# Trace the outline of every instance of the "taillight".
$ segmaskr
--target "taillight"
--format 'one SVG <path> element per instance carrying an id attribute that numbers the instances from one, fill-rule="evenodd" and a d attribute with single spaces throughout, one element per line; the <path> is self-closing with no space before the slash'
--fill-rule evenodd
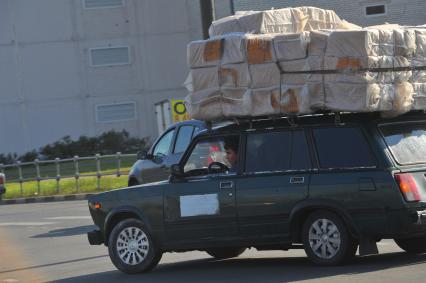
<path id="1" fill-rule="evenodd" d="M 399 174 L 395 174 L 395 179 L 399 186 L 400 190 L 402 193 L 404 197 L 407 202 L 417 202 L 421 200 L 421 197 L 416 183 L 412 174 L 408 173 L 403 173 Z"/>
<path id="2" fill-rule="evenodd" d="M 3 185 L 4 183 L 4 179 L 3 175 L 0 175 L 0 185 Z"/>

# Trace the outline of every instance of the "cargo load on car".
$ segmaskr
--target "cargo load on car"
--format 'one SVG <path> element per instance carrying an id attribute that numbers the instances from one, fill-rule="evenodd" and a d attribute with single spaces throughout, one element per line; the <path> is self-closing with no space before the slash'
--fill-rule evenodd
<path id="1" fill-rule="evenodd" d="M 191 71 L 185 84 L 189 91 L 186 101 L 190 113 L 193 118 L 204 120 L 218 120 L 226 118 L 294 114 L 308 114 L 323 110 L 355 112 L 382 112 L 392 116 L 410 111 L 426 109 L 426 26 L 406 27 L 395 25 L 385 25 L 361 28 L 341 20 L 334 12 L 311 7 L 300 7 L 258 12 L 245 12 L 213 22 L 210 31 L 211 38 L 192 42 L 188 46 L 188 65 Z"/>

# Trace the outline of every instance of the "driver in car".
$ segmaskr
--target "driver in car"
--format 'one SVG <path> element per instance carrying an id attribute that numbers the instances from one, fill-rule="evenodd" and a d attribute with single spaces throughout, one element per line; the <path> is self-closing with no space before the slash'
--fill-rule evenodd
<path id="1" fill-rule="evenodd" d="M 238 146 L 239 148 L 238 138 L 229 138 L 225 140 L 224 147 L 226 155 L 226 158 L 230 165 L 229 173 L 235 173 L 237 172 L 238 164 Z"/>

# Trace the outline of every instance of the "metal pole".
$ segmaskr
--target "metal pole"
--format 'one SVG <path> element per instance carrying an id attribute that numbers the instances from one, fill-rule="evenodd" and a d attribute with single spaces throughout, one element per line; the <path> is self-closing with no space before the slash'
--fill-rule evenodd
<path id="1" fill-rule="evenodd" d="M 234 0 L 230 0 L 230 9 L 231 15 L 235 15 L 235 11 Z"/>
<path id="2" fill-rule="evenodd" d="M 56 173 L 57 190 L 58 195 L 60 191 L 60 177 L 61 179 L 60 172 L 60 161 L 59 163 L 60 159 L 59 158 L 55 158 L 56 170 L 57 175 Z"/>
<path id="3" fill-rule="evenodd" d="M 202 21 L 203 38 L 205 39 L 209 38 L 209 33 L 208 31 L 211 24 L 213 20 L 213 11 L 212 4 L 211 0 L 200 0 L 201 19 Z"/>
<path id="4" fill-rule="evenodd" d="M 36 176 L 37 184 L 37 195 L 40 195 L 41 189 L 40 184 L 41 178 L 39 162 L 39 159 L 35 159 L 34 161 L 36 172 L 37 178 Z"/>
<path id="5" fill-rule="evenodd" d="M 22 171 L 21 162 L 19 161 L 17 161 L 18 172 L 19 176 L 20 189 L 20 193 L 22 197 L 23 195 L 23 175 Z"/>
<path id="6" fill-rule="evenodd" d="M 100 154 L 96 154 L 95 159 L 96 159 L 97 177 L 97 190 L 100 190 L 100 185 L 101 171 L 100 173 L 101 169 L 100 158 Z"/>
<path id="7" fill-rule="evenodd" d="M 116 174 L 118 178 L 119 177 L 121 176 L 120 167 L 121 169 L 121 152 L 117 152 L 117 156 L 116 154 L 117 160 L 117 170 Z"/>
<path id="8" fill-rule="evenodd" d="M 79 175 L 80 177 L 79 170 L 79 166 L 78 162 L 79 160 L 79 156 L 74 156 L 73 161 L 74 159 L 75 173 L 76 187 L 76 191 L 79 192 Z"/>

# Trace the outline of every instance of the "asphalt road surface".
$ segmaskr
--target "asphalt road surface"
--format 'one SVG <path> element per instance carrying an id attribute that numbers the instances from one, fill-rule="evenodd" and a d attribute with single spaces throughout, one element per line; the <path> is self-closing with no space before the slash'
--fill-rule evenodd
<path id="1" fill-rule="evenodd" d="M 89 246 L 85 233 L 93 228 L 86 201 L 70 201 L 64 202 L 11 205 L 0 205 L 0 282 L 105 282 L 182 282 L 189 283 L 212 282 L 268 282 L 272 283 L 293 282 L 391 282 L 426 282 L 426 254 L 414 256 L 406 254 L 390 240 L 385 240 L 379 243 L 380 256 L 359 257 L 350 265 L 335 267 L 321 267 L 311 264 L 307 259 L 303 250 L 281 251 L 266 251 L 260 252 L 253 249 L 248 250 L 239 257 L 234 259 L 215 261 L 204 252 L 168 253 L 164 255 L 158 267 L 148 274 L 127 275 L 117 270 L 111 263 L 105 246 Z"/>

